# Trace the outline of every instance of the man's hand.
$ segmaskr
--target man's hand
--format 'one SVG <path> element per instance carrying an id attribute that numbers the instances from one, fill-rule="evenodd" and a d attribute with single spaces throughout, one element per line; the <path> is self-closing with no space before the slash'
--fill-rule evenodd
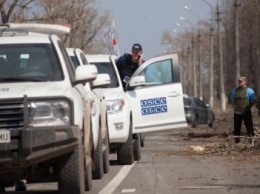
<path id="1" fill-rule="evenodd" d="M 143 59 L 143 52 L 141 51 L 138 52 L 132 51 L 132 60 L 133 62 L 138 64 L 138 66 L 142 65 Z"/>
<path id="2" fill-rule="evenodd" d="M 143 57 L 143 52 L 139 52 L 138 55 L 138 65 L 141 66 L 142 65 Z"/>

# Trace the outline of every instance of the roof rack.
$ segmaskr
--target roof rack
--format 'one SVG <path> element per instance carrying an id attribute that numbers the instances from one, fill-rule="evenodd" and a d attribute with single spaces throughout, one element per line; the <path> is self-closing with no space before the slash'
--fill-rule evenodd
<path id="1" fill-rule="evenodd" d="M 1 35 L 3 32 L 32 32 L 46 34 L 54 34 L 59 35 L 68 34 L 70 31 L 70 27 L 67 25 L 52 24 L 28 23 L 8 23 L 4 24 L 1 24 L 0 27 L 0 31 Z"/>

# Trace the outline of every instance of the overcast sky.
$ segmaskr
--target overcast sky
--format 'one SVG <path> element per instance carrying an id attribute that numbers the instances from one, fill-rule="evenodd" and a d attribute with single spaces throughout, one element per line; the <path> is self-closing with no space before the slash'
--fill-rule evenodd
<path id="1" fill-rule="evenodd" d="M 106 9 L 110 11 L 114 19 L 119 39 L 120 55 L 131 52 L 131 48 L 134 43 L 139 43 L 143 46 L 144 56 L 145 60 L 163 54 L 164 49 L 161 45 L 162 34 L 166 30 L 171 30 L 175 29 L 179 31 L 184 31 L 184 28 L 188 29 L 192 29 L 191 23 L 196 26 L 199 18 L 205 20 L 210 20 L 211 16 L 211 7 L 201 0 L 98 0 L 97 3 L 101 11 Z M 210 4 L 214 6 L 217 4 L 217 0 L 207 0 Z M 178 18 L 183 17 L 189 22 L 183 21 Z M 180 23 L 183 27 L 178 27 L 175 23 Z M 184 6 L 188 6 L 189 10 L 184 9 Z"/>

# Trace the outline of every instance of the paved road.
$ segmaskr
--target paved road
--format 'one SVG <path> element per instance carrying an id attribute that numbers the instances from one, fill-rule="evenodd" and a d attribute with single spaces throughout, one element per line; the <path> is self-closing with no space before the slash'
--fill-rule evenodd
<path id="1" fill-rule="evenodd" d="M 121 166 L 116 163 L 116 159 L 114 154 L 110 155 L 111 168 L 109 174 L 105 175 L 103 180 L 93 180 L 93 189 L 86 194 L 167 194 L 245 194 L 260 194 L 260 154 L 253 152 L 249 154 L 243 152 L 240 154 L 234 151 L 226 151 L 220 154 L 213 153 L 205 154 L 200 154 L 189 146 L 196 146 L 192 148 L 200 148 L 213 143 L 224 141 L 223 139 L 215 138 L 200 138 L 185 140 L 174 133 L 159 133 L 155 134 L 150 134 L 146 136 L 145 146 L 142 150 L 142 160 L 131 165 Z M 41 189 L 49 189 L 49 192 L 36 192 L 39 193 L 56 193 L 56 184 L 48 184 L 44 185 L 35 185 L 32 187 L 28 186 L 32 193 L 36 193 L 35 191 Z"/>
<path id="2" fill-rule="evenodd" d="M 215 194 L 242 194 L 246 193 L 253 194 L 260 194 L 260 169 L 259 156 L 253 156 L 254 160 L 248 160 L 247 156 L 242 155 L 236 155 L 236 153 L 214 154 L 213 153 L 202 155 L 189 151 L 185 152 L 182 150 L 189 150 L 190 146 L 200 146 L 211 145 L 215 142 L 225 142 L 224 139 L 215 138 L 205 139 L 204 138 L 198 139 L 184 140 L 178 136 L 167 133 L 162 133 L 158 134 L 151 134 L 146 137 L 146 146 L 142 150 L 142 159 L 132 167 L 129 173 L 124 179 L 111 193 L 116 194 L 128 193 L 141 194 L 206 194 L 210 193 Z M 104 180 L 95 182 L 95 187 L 91 194 L 100 193 L 98 194 L 106 194 L 106 191 L 99 193 L 99 190 L 95 190 L 98 184 L 102 184 Z M 115 164 L 112 168 L 119 168 Z"/>

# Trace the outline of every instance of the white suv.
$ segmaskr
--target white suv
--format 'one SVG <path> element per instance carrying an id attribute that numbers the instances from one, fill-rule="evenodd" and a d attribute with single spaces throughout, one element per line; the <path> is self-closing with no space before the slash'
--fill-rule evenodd
<path id="1" fill-rule="evenodd" d="M 117 159 L 119 164 L 132 164 L 134 160 L 140 160 L 140 134 L 146 132 L 150 132 L 178 128 L 187 126 L 184 112 L 182 87 L 180 80 L 180 73 L 177 55 L 173 54 L 154 58 L 147 61 L 139 67 L 131 78 L 126 92 L 124 91 L 116 65 L 117 56 L 108 55 L 86 55 L 88 62 L 96 65 L 100 73 L 109 73 L 111 80 L 110 87 L 104 90 L 107 103 L 108 119 L 109 135 L 111 147 L 117 150 Z"/>
<path id="2" fill-rule="evenodd" d="M 109 137 L 111 148 L 117 150 L 117 159 L 119 164 L 132 164 L 134 159 L 133 150 L 132 138 L 131 121 L 131 111 L 130 102 L 126 94 L 123 89 L 122 83 L 121 83 L 118 71 L 115 65 L 116 56 L 104 55 L 86 55 L 87 59 L 90 64 L 94 64 L 98 68 L 98 72 L 102 73 L 106 73 L 110 75 L 111 82 L 108 88 L 103 90 L 107 104 L 108 119 Z M 140 148 L 138 145 L 136 151 L 137 155 L 136 160 L 140 160 Z"/>
<path id="3" fill-rule="evenodd" d="M 103 87 L 107 87 L 110 83 L 110 78 L 108 74 L 98 74 L 96 79 L 93 82 L 85 84 L 85 88 L 91 103 L 92 127 L 91 134 L 93 139 L 94 145 L 92 152 L 94 157 L 93 170 L 92 174 L 94 179 L 101 179 L 104 173 L 108 173 L 109 169 L 109 144 L 107 124 L 107 112 L 105 98 L 102 89 Z M 67 51 L 74 65 L 75 70 L 78 66 L 89 65 L 82 50 L 78 48 L 66 48 Z M 95 88 L 102 88 L 99 90 L 100 92 L 98 96 L 95 92 Z"/>
<path id="4" fill-rule="evenodd" d="M 30 183 L 39 182 L 57 181 L 58 185 L 59 193 L 68 194 L 82 194 L 86 190 L 90 190 L 92 182 L 91 151 L 93 144 L 90 137 L 90 120 L 91 120 L 89 100 L 83 85 L 87 82 L 95 79 L 97 75 L 97 70 L 95 66 L 80 66 L 74 69 L 70 59 L 67 54 L 62 42 L 57 35 L 68 33 L 71 29 L 65 26 L 46 24 L 6 24 L 0 26 L 0 112 L 1 116 L 0 123 L 0 181 L 1 191 L 5 191 L 5 187 L 13 185 L 13 182 L 24 178 Z"/>

